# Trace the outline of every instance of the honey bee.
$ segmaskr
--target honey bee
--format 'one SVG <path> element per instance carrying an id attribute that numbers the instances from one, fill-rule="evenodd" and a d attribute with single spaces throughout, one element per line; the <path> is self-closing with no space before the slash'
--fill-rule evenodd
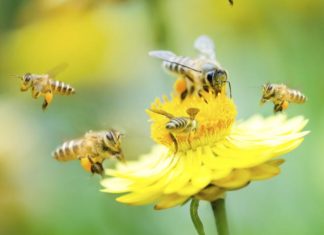
<path id="1" fill-rule="evenodd" d="M 213 41 L 207 36 L 200 36 L 195 40 L 194 46 L 200 53 L 198 58 L 193 59 L 189 57 L 179 56 L 170 51 L 159 50 L 155 51 L 150 51 L 149 55 L 163 60 L 162 66 L 168 71 L 174 74 L 178 77 L 176 84 L 176 91 L 180 96 L 182 100 L 195 92 L 202 98 L 201 92 L 204 90 L 208 92 L 210 88 L 216 95 L 221 92 L 226 83 L 229 85 L 230 95 L 231 97 L 231 85 L 227 78 L 227 73 L 216 60 L 215 49 Z"/>
<path id="2" fill-rule="evenodd" d="M 270 100 L 274 103 L 274 112 L 280 112 L 288 108 L 290 102 L 291 103 L 296 103 L 300 104 L 306 102 L 307 99 L 305 95 L 300 92 L 300 91 L 288 88 L 286 85 L 282 84 L 274 84 L 268 83 L 263 86 L 262 95 L 262 97 L 260 103 L 261 105 Z"/>
<path id="3" fill-rule="evenodd" d="M 69 95 L 75 94 L 75 89 L 69 85 L 64 83 L 60 81 L 54 80 L 55 75 L 65 68 L 67 64 L 63 64 L 56 67 L 47 74 L 35 74 L 27 73 L 21 76 L 16 76 L 22 80 L 20 90 L 23 92 L 27 91 L 31 88 L 32 97 L 36 99 L 41 96 L 44 96 L 44 101 L 42 105 L 42 109 L 45 110 L 52 100 L 54 94 Z"/>
<path id="4" fill-rule="evenodd" d="M 98 174 L 103 175 L 104 170 L 102 164 L 105 159 L 113 157 L 122 162 L 126 162 L 121 148 L 121 138 L 123 134 L 113 129 L 109 129 L 111 130 L 95 132 L 90 131 L 86 133 L 83 137 L 78 139 L 65 142 L 62 146 L 58 147 L 53 154 L 53 157 L 57 160 L 63 162 L 73 160 L 80 160 L 82 166 L 85 170 L 89 172 Z"/>
<path id="5" fill-rule="evenodd" d="M 191 133 L 197 130 L 198 126 L 198 124 L 197 120 L 195 120 L 196 115 L 199 113 L 199 109 L 195 108 L 190 108 L 186 110 L 186 111 L 189 116 L 190 117 L 176 117 L 171 114 L 166 112 L 162 110 L 153 109 L 149 109 L 150 111 L 164 116 L 170 119 L 169 120 L 166 124 L 165 127 L 169 132 L 170 137 L 174 143 L 175 147 L 175 153 L 177 153 L 178 149 L 178 144 L 177 139 L 176 139 L 174 134 L 188 133 L 187 141 L 191 147 L 190 137 L 191 139 Z"/>

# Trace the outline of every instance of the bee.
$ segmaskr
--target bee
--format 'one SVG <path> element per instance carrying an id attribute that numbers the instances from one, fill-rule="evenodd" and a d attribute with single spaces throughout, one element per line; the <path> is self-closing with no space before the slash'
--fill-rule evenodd
<path id="1" fill-rule="evenodd" d="M 54 78 L 61 70 L 65 69 L 66 65 L 67 64 L 63 64 L 56 67 L 52 70 L 46 74 L 35 74 L 27 73 L 21 76 L 16 76 L 22 80 L 20 89 L 23 93 L 31 89 L 32 97 L 36 99 L 41 96 L 44 96 L 44 101 L 42 105 L 42 109 L 45 110 L 51 102 L 54 94 L 66 95 L 70 95 L 75 94 L 75 89 L 68 84 L 66 84 L 60 81 L 54 80 Z"/>
<path id="2" fill-rule="evenodd" d="M 62 146 L 58 147 L 52 155 L 57 160 L 63 162 L 73 160 L 80 160 L 82 166 L 85 170 L 94 174 L 95 173 L 101 175 L 103 175 L 104 170 L 102 164 L 105 159 L 114 157 L 121 162 L 126 162 L 121 148 L 121 138 L 123 135 L 122 133 L 113 129 L 109 129 L 111 130 L 95 132 L 89 131 L 81 138 L 65 142 Z"/>
<path id="3" fill-rule="evenodd" d="M 200 36 L 195 40 L 194 46 L 199 52 L 199 57 L 194 59 L 189 57 L 179 56 L 170 51 L 158 50 L 149 52 L 149 56 L 163 60 L 162 66 L 168 71 L 179 77 L 176 83 L 176 92 L 180 94 L 181 99 L 184 100 L 187 96 L 196 92 L 201 98 L 203 89 L 208 92 L 210 89 L 215 92 L 216 95 L 221 92 L 226 83 L 229 85 L 230 95 L 231 97 L 231 85 L 227 78 L 228 77 L 227 73 L 216 60 L 215 49 L 213 41 L 207 36 Z"/>
<path id="4" fill-rule="evenodd" d="M 233 5 L 234 3 L 234 1 L 233 0 L 229 0 L 230 5 Z"/>
<path id="5" fill-rule="evenodd" d="M 262 95 L 262 97 L 260 103 L 261 105 L 270 100 L 274 103 L 274 111 L 275 113 L 280 112 L 288 108 L 290 102 L 291 103 L 296 103 L 301 104 L 306 102 L 307 98 L 305 95 L 300 92 L 300 91 L 288 88 L 286 85 L 282 84 L 274 84 L 268 83 L 263 86 Z"/>
<path id="6" fill-rule="evenodd" d="M 169 120 L 166 124 L 165 127 L 169 132 L 170 137 L 174 143 L 175 147 L 175 153 L 177 153 L 178 149 L 178 143 L 176 137 L 175 139 L 175 134 L 189 133 L 188 134 L 187 140 L 190 146 L 191 146 L 190 137 L 191 139 L 191 133 L 197 130 L 198 126 L 198 124 L 197 120 L 195 120 L 196 116 L 199 112 L 199 109 L 195 108 L 190 108 L 186 110 L 186 111 L 189 116 L 190 117 L 176 117 L 171 114 L 166 112 L 162 110 L 153 109 L 149 109 L 150 111 L 164 116 L 170 119 Z"/>

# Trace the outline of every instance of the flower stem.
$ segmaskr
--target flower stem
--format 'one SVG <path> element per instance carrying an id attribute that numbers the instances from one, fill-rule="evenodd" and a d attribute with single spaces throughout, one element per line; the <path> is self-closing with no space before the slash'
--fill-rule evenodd
<path id="1" fill-rule="evenodd" d="M 225 199 L 221 198 L 222 199 L 218 199 L 212 202 L 211 203 L 212 208 L 213 210 L 215 221 L 217 228 L 218 235 L 229 235 L 228 222 L 227 222 L 225 206 Z"/>
<path id="2" fill-rule="evenodd" d="M 201 235 L 205 235 L 205 234 L 202 222 L 201 221 L 198 214 L 199 200 L 192 198 L 191 204 L 190 207 L 190 213 L 192 221 L 195 227 L 198 234 Z"/>

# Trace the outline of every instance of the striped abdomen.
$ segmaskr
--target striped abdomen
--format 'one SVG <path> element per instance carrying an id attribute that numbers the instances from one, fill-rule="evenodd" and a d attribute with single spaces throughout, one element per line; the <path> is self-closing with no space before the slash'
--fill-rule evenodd
<path id="1" fill-rule="evenodd" d="M 187 131 L 187 127 L 188 127 L 191 121 L 189 118 L 183 117 L 178 117 L 171 119 L 166 125 L 166 129 L 172 132 L 178 132 Z"/>
<path id="2" fill-rule="evenodd" d="M 73 141 L 68 141 L 58 148 L 56 150 L 53 154 L 53 156 L 56 160 L 61 161 L 77 160 L 80 155 L 81 154 L 83 141 L 81 140 L 71 140 Z"/>
<path id="3" fill-rule="evenodd" d="M 170 61 L 164 61 L 162 65 L 163 67 L 171 72 L 178 74 L 186 74 L 186 71 L 189 69 L 186 67 L 182 65 L 185 65 L 189 67 L 193 67 L 192 61 L 193 60 L 188 57 L 176 56 L 173 57 L 168 60 Z"/>
<path id="4" fill-rule="evenodd" d="M 300 92 L 300 91 L 292 89 L 288 89 L 288 93 L 289 99 L 288 101 L 292 103 L 304 103 L 306 100 L 307 99 L 305 95 Z"/>
<path id="5" fill-rule="evenodd" d="M 70 95 L 75 93 L 75 89 L 68 84 L 66 84 L 60 81 L 54 80 L 51 79 L 50 82 L 52 88 L 52 92 L 55 93 L 63 95 Z"/>

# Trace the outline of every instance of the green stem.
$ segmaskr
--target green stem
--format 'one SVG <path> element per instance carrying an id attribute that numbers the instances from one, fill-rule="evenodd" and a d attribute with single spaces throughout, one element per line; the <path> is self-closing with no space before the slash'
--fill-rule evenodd
<path id="1" fill-rule="evenodd" d="M 192 221 L 195 227 L 198 234 L 201 235 L 205 235 L 205 234 L 202 222 L 201 221 L 198 214 L 199 200 L 193 198 L 191 202 L 190 209 L 190 213 Z"/>
<path id="2" fill-rule="evenodd" d="M 225 206 L 225 199 L 218 199 L 214 201 L 210 203 L 212 204 L 211 205 L 213 210 L 215 221 L 217 228 L 218 235 L 229 235 L 228 223 L 227 220 Z"/>

